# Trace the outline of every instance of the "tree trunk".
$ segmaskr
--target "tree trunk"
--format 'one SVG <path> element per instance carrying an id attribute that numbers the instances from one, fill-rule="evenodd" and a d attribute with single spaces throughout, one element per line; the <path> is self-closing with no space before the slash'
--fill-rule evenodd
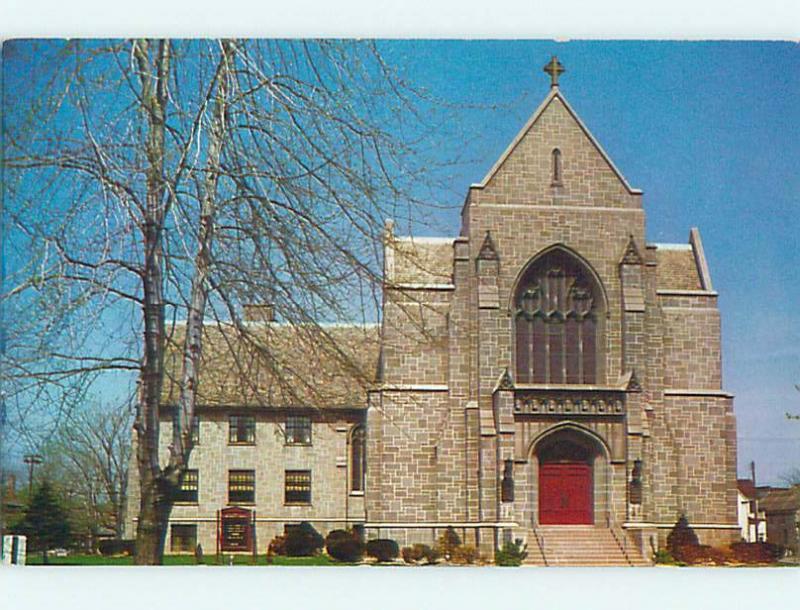
<path id="1" fill-rule="evenodd" d="M 140 500 L 139 516 L 136 534 L 135 565 L 162 565 L 169 516 L 172 508 L 170 488 L 160 477 L 153 477 L 147 483 L 142 485 Z"/>
<path id="2" fill-rule="evenodd" d="M 159 411 L 163 378 L 164 338 L 165 319 L 163 293 L 163 231 L 166 208 L 164 173 L 164 140 L 166 91 L 169 68 L 169 41 L 161 40 L 155 60 L 151 63 L 148 40 L 134 42 L 134 54 L 140 71 L 141 95 L 149 126 L 146 143 L 146 154 L 148 161 L 146 206 L 142 230 L 144 246 L 143 298 L 144 336 L 144 355 L 141 368 L 139 400 L 135 427 L 138 435 L 137 462 L 141 493 L 139 521 L 137 527 L 136 565 L 161 564 L 167 520 L 171 506 L 163 484 L 159 460 Z"/>

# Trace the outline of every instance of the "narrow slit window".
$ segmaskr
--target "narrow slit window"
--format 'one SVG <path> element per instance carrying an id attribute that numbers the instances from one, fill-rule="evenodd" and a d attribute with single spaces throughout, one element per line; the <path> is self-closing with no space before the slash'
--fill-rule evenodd
<path id="1" fill-rule="evenodd" d="M 560 149 L 557 148 L 552 151 L 552 183 L 554 186 L 558 186 L 562 184 L 562 155 Z"/>
<path id="2" fill-rule="evenodd" d="M 358 426 L 353 432 L 351 438 L 351 491 L 356 492 L 363 492 L 365 485 L 366 451 L 366 436 L 364 426 Z"/>

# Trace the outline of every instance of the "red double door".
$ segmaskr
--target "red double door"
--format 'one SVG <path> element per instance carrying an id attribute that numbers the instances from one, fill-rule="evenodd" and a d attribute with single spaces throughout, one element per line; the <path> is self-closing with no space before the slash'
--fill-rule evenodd
<path id="1" fill-rule="evenodd" d="M 539 523 L 545 525 L 564 525 L 593 524 L 593 495 L 592 470 L 590 464 L 577 462 L 560 462 L 548 463 L 540 463 L 539 476 Z"/>

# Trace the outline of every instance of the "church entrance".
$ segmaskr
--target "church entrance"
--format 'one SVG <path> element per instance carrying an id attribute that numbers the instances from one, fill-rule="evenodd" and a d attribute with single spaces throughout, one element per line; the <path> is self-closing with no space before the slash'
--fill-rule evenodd
<path id="1" fill-rule="evenodd" d="M 576 442 L 563 434 L 558 434 L 539 451 L 539 523 L 543 525 L 574 525 L 594 523 L 593 504 L 594 504 L 592 454 L 589 448 Z"/>

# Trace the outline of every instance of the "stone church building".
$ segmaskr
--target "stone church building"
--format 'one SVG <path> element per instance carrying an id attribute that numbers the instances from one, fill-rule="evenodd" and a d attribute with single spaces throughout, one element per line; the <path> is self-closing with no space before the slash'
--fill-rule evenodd
<path id="1" fill-rule="evenodd" d="M 482 180 L 468 188 L 456 237 L 424 238 L 395 236 L 391 221 L 386 226 L 383 313 L 380 325 L 331 328 L 366 372 L 363 377 L 322 357 L 291 373 L 325 387 L 331 394 L 311 405 L 275 389 L 274 370 L 248 369 L 246 384 L 224 364 L 231 348 L 223 329 L 208 329 L 208 354 L 218 365 L 201 369 L 196 445 L 181 499 L 173 511 L 166 552 L 188 550 L 199 541 L 207 554 L 214 549 L 264 552 L 272 536 L 301 521 L 311 521 L 321 532 L 347 526 L 403 544 L 433 541 L 450 525 L 488 557 L 506 539 L 521 538 L 527 541 L 530 563 L 642 565 L 661 544 L 680 515 L 685 514 L 703 543 L 720 544 L 738 540 L 734 400 L 721 387 L 720 314 L 698 229 L 691 229 L 687 244 L 648 243 L 641 191 L 630 185 L 571 107 L 558 85 L 561 66 L 554 57 L 545 70 L 551 76 L 551 91 Z M 251 313 L 252 319 L 295 364 L 292 328 Z M 170 436 L 168 406 L 174 405 L 177 388 L 165 388 L 164 452 Z M 132 479 L 130 516 L 135 517 L 138 496 Z"/>

